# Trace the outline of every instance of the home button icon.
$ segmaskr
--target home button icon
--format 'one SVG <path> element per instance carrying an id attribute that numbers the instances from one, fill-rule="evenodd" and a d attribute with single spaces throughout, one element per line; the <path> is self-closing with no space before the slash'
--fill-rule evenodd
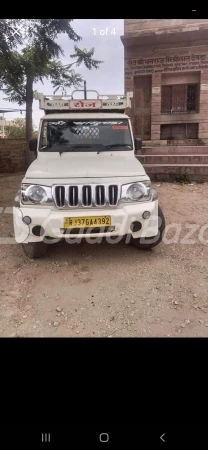
<path id="1" fill-rule="evenodd" d="M 108 442 L 109 441 L 109 437 L 108 433 L 101 433 L 99 436 L 100 443 L 101 442 Z"/>

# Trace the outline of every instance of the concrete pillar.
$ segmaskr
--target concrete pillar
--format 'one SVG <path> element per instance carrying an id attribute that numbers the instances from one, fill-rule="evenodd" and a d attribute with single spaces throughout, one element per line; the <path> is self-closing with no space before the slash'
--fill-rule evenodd
<path id="1" fill-rule="evenodd" d="M 161 106 L 161 75 L 160 73 L 156 73 L 152 75 L 152 91 L 151 112 L 151 140 L 160 140 L 160 126 Z"/>
<path id="2" fill-rule="evenodd" d="M 126 76 L 125 79 L 125 94 L 128 92 L 134 92 L 134 80 L 133 75 L 131 76 Z M 134 99 L 132 99 L 131 106 L 131 108 L 127 108 L 125 112 L 127 116 L 128 115 L 130 117 L 133 131 L 134 134 L 134 121 L 135 123 L 134 114 Z"/>
<path id="3" fill-rule="evenodd" d="M 200 96 L 199 111 L 200 121 L 199 123 L 198 138 L 203 140 L 204 139 L 208 140 L 208 70 L 206 69 L 205 69 L 201 71 L 200 90 Z"/>

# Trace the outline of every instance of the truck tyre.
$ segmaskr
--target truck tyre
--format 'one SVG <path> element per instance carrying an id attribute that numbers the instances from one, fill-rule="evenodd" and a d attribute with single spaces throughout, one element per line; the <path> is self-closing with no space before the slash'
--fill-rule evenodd
<path id="1" fill-rule="evenodd" d="M 158 218 L 159 216 L 161 222 L 159 227 L 157 236 L 145 238 L 142 238 L 142 242 L 141 244 L 141 239 L 139 238 L 134 239 L 132 236 L 131 240 L 131 244 L 142 250 L 147 250 L 151 249 L 159 244 L 162 240 L 164 234 L 165 228 L 165 219 L 164 215 L 160 206 L 158 206 Z M 147 244 L 146 245 L 144 241 L 145 239 L 147 240 Z M 151 244 L 151 238 L 153 242 Z"/>
<path id="2" fill-rule="evenodd" d="M 45 255 L 47 251 L 48 245 L 43 242 L 36 242 L 32 243 L 23 243 L 22 245 L 25 255 L 32 259 L 36 258 L 40 258 L 44 256 Z"/>

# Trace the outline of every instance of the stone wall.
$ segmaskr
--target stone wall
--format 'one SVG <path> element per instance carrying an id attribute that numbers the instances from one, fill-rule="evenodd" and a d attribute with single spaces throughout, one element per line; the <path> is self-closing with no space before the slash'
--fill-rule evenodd
<path id="1" fill-rule="evenodd" d="M 0 139 L 0 173 L 11 173 L 24 172 L 27 168 L 28 164 L 27 163 L 27 146 L 25 140 L 21 139 Z"/>
<path id="2" fill-rule="evenodd" d="M 201 145 L 208 140 L 208 53 L 207 49 L 208 27 L 208 19 L 169 19 L 165 20 L 159 19 L 125 19 L 124 36 L 122 40 L 124 44 L 125 82 L 125 92 L 134 92 L 134 98 L 130 115 L 135 135 L 139 138 L 139 131 L 137 129 L 137 123 L 147 123 L 151 122 L 150 131 L 147 138 L 145 132 L 143 139 L 155 141 L 161 139 L 161 126 L 165 126 L 170 125 L 170 127 L 187 124 L 190 130 L 194 127 L 198 127 L 198 137 Z M 196 111 L 186 111 L 178 113 L 163 113 L 161 109 L 161 93 L 163 85 L 174 85 L 177 84 L 197 84 L 199 90 Z M 137 80 L 146 77 L 152 78 L 151 101 L 151 111 L 148 112 L 148 116 L 145 108 L 141 122 L 140 116 L 145 106 L 140 102 L 140 112 L 135 100 L 136 95 L 142 97 L 141 92 L 142 88 Z M 192 133 L 193 137 L 197 137 L 197 133 Z M 168 38 L 164 33 L 168 31 Z"/>
<path id="3" fill-rule="evenodd" d="M 170 28 L 172 34 L 175 28 L 176 31 L 185 32 L 207 28 L 208 26 L 208 19 L 124 19 L 124 35 L 135 35 L 153 33 L 157 32 L 162 33 L 162 32 L 170 34 Z"/>

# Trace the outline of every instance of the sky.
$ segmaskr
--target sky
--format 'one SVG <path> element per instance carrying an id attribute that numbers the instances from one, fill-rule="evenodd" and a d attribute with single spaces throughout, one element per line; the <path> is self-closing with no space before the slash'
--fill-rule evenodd
<path id="1" fill-rule="evenodd" d="M 124 34 L 124 23 L 123 19 L 75 19 L 72 25 L 76 33 L 83 38 L 78 44 L 81 49 L 85 48 L 88 50 L 95 46 L 95 51 L 94 58 L 103 61 L 99 69 L 88 70 L 83 64 L 79 67 L 74 67 L 76 71 L 82 75 L 87 84 L 87 89 L 95 89 L 101 94 L 124 94 L 124 54 L 123 45 L 119 37 Z M 60 60 L 65 64 L 71 62 L 70 56 L 73 52 L 75 43 L 70 41 L 66 35 L 61 35 L 57 41 L 64 51 L 65 56 Z M 44 84 L 40 82 L 34 85 L 34 89 L 47 95 L 53 94 L 53 89 L 49 81 L 45 79 Z M 43 111 L 39 109 L 39 102 L 34 99 L 33 106 L 33 121 L 35 126 L 38 127 L 40 117 L 44 115 Z M 0 108 L 19 108 L 18 104 L 13 103 L 3 100 L 5 96 L 4 92 L 0 91 Z M 21 116 L 19 112 L 5 114 L 5 118 L 9 120 L 20 117 L 25 118 L 25 111 Z M 74 90 L 72 89 L 68 91 L 69 94 Z M 25 110 L 25 105 L 21 107 Z"/>

